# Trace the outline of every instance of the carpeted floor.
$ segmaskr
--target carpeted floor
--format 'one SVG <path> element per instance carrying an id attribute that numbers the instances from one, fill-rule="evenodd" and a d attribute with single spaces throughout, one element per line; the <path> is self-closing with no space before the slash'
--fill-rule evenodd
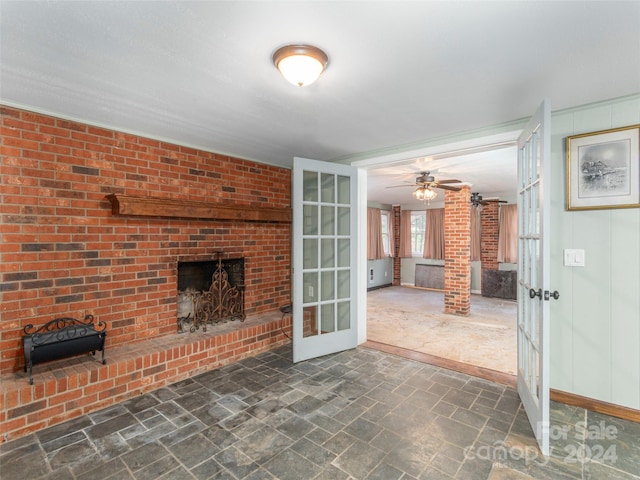
<path id="1" fill-rule="evenodd" d="M 478 295 L 472 295 L 470 316 L 464 317 L 444 313 L 444 293 L 408 287 L 394 286 L 371 291 L 367 295 L 367 339 L 371 340 L 505 373 L 515 374 L 517 365 L 516 351 L 517 305 L 516 301 L 489 298 Z"/>

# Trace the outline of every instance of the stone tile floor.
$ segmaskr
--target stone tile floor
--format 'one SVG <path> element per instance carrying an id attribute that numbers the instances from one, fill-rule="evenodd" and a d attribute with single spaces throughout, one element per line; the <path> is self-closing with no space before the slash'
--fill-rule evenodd
<path id="1" fill-rule="evenodd" d="M 209 372 L 11 442 L 0 445 L 0 476 L 3 480 L 70 479 L 246 479 L 320 480 L 325 479 L 407 480 L 412 479 L 637 479 L 640 471 L 640 425 L 560 404 L 552 404 L 552 457 L 541 457 L 515 389 L 363 347 L 293 365 L 289 346 Z"/>

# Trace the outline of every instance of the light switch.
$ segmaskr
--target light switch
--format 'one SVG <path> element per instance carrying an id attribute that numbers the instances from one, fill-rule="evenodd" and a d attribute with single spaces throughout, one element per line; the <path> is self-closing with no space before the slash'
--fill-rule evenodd
<path id="1" fill-rule="evenodd" d="M 564 249 L 564 266 L 577 267 L 585 267 L 585 249 Z"/>

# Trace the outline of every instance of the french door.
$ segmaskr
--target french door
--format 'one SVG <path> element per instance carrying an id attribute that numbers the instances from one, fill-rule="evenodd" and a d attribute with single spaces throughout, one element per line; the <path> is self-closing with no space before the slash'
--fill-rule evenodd
<path id="1" fill-rule="evenodd" d="M 557 297 L 557 292 L 549 294 L 550 274 L 549 256 L 550 190 L 548 185 L 550 168 L 550 101 L 545 100 L 524 129 L 518 141 L 518 325 L 517 333 L 518 351 L 518 372 L 517 377 L 518 391 L 542 453 L 548 456 L 549 450 L 549 299 Z"/>
<path id="2" fill-rule="evenodd" d="M 357 347 L 357 304 L 356 297 L 358 281 L 357 258 L 358 233 L 357 212 L 357 167 L 299 158 L 294 158 L 293 173 L 293 361 L 296 362 Z"/>

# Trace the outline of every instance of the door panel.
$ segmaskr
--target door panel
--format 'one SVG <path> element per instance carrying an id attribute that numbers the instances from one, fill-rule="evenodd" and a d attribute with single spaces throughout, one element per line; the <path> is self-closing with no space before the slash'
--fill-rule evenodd
<path id="1" fill-rule="evenodd" d="M 518 391 L 543 455 L 549 455 L 549 295 L 549 241 L 550 189 L 544 184 L 550 180 L 544 176 L 550 171 L 550 107 L 548 101 L 544 101 L 523 131 L 518 141 L 518 315 Z"/>
<path id="2" fill-rule="evenodd" d="M 356 249 L 358 244 L 357 213 L 357 169 L 349 166 L 305 159 L 295 158 L 293 173 L 293 356 L 294 362 L 357 347 L 357 303 L 354 296 L 357 289 Z"/>

